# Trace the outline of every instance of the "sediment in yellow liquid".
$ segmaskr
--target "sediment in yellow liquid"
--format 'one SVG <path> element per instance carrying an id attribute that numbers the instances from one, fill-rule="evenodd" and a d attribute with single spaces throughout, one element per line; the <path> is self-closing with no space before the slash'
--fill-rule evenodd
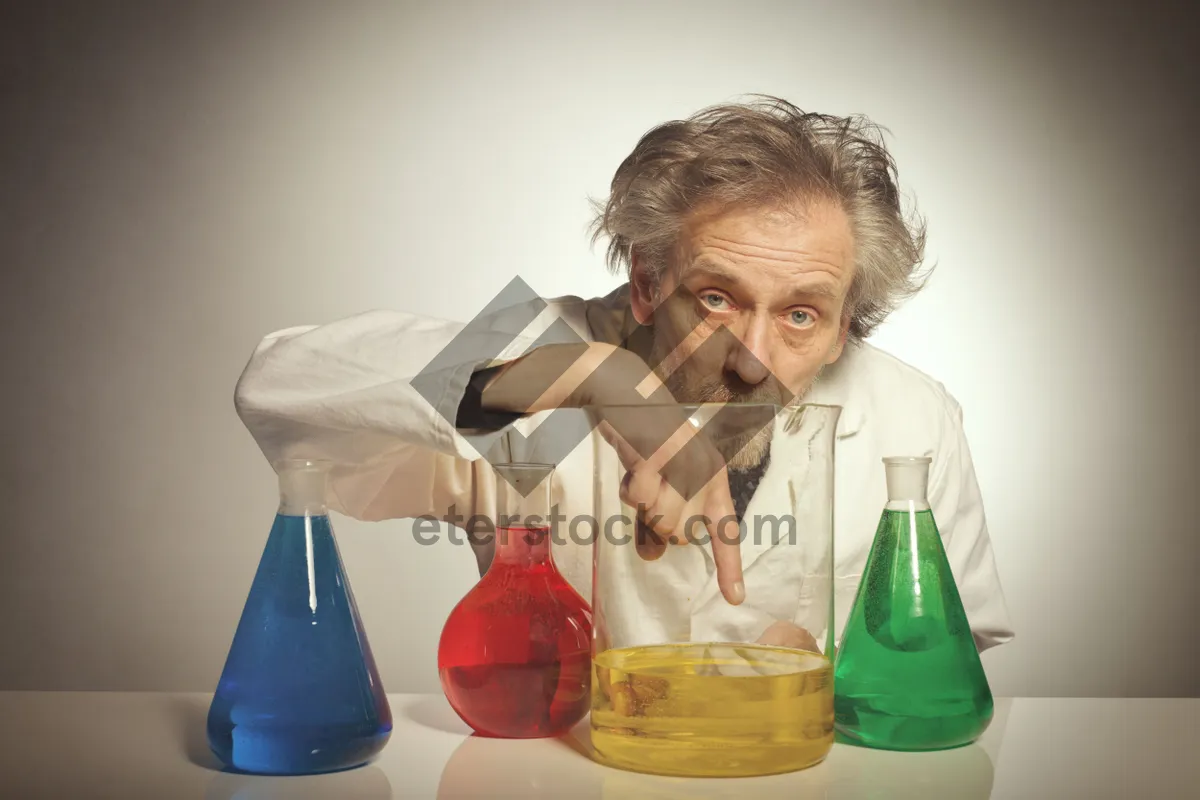
<path id="1" fill-rule="evenodd" d="M 817 653 L 756 645 L 692 643 L 608 650 L 594 657 L 590 736 L 599 760 L 624 769 L 671 775 L 708 776 L 745 776 L 787 772 L 814 765 L 824 759 L 834 742 L 833 676 L 831 662 Z"/>

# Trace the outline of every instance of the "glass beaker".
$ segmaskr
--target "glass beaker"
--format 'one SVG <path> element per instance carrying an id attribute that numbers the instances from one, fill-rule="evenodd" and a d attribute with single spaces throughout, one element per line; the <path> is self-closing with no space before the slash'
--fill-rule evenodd
<path id="1" fill-rule="evenodd" d="M 994 712 L 993 697 L 927 495 L 930 457 L 889 457 L 883 459 L 888 495 L 836 659 L 835 723 L 839 733 L 852 742 L 875 748 L 898 750 L 937 750 L 961 746 L 977 739 L 989 726 Z"/>
<path id="2" fill-rule="evenodd" d="M 438 651 L 439 676 L 444 693 L 459 717 L 481 735 L 503 738 L 536 738 L 556 736 L 570 729 L 586 715 L 589 707 L 592 624 L 590 607 L 557 570 L 551 552 L 551 496 L 554 468 L 544 464 L 503 464 L 495 466 L 497 515 L 491 534 L 495 545 L 492 563 L 478 584 L 454 607 L 443 628 Z"/>
<path id="3" fill-rule="evenodd" d="M 834 442 L 841 407 L 821 405 L 700 404 L 590 407 L 595 458 L 594 635 L 591 735 L 596 757 L 609 765 L 637 771 L 684 776 L 746 776 L 786 772 L 812 766 L 825 758 L 834 741 L 832 661 Z M 669 437 L 668 453 L 678 446 L 680 435 L 689 442 L 667 461 L 662 480 L 683 499 L 694 498 L 716 469 L 726 469 L 739 529 L 745 596 L 740 605 L 730 605 L 717 586 L 710 538 L 702 518 L 679 519 L 681 544 L 665 543 L 637 520 L 647 520 L 621 498 L 630 459 L 650 458 Z"/>
<path id="4" fill-rule="evenodd" d="M 391 713 L 334 537 L 325 502 L 329 463 L 288 459 L 276 464 L 280 495 L 279 507 L 237 628 L 207 717 L 209 747 L 224 764 L 245 772 L 286 775 L 326 772 L 363 765 L 384 748 L 392 729 Z"/>

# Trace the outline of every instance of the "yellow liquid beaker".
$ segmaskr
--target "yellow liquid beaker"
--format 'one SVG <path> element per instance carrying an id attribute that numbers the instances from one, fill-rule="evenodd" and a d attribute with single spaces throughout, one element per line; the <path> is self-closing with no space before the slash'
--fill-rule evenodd
<path id="1" fill-rule="evenodd" d="M 802 769 L 824 760 L 834 741 L 832 664 L 818 653 L 759 645 L 694 643 L 645 646 L 608 650 L 598 655 L 593 665 L 591 738 L 599 760 L 624 769 L 668 775 L 727 777 L 770 774 Z"/>
<path id="2" fill-rule="evenodd" d="M 834 744 L 833 645 L 834 530 L 833 521 L 835 432 L 841 408 L 821 405 L 780 406 L 730 404 L 589 406 L 594 424 L 593 615 L 591 740 L 597 760 L 625 770 L 680 776 L 751 776 L 800 770 L 822 761 Z M 744 594 L 739 603 L 721 594 L 715 549 L 721 545 L 740 547 Z M 658 494 L 653 506 L 627 504 L 630 469 L 647 464 L 660 464 Z M 683 509 L 665 530 L 661 509 Z M 738 540 L 712 538 L 729 534 L 730 517 L 737 520 Z M 721 530 L 707 514 L 721 514 Z"/>

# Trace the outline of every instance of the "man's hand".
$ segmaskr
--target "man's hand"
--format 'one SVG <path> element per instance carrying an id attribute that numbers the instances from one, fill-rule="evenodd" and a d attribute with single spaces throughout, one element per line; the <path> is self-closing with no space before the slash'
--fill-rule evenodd
<path id="1" fill-rule="evenodd" d="M 721 592 L 730 604 L 740 604 L 745 596 L 741 567 L 740 534 L 723 458 L 711 442 L 688 421 L 686 413 L 654 373 L 636 354 L 607 344 L 593 343 L 585 345 L 546 345 L 506 365 L 483 390 L 482 403 L 485 408 L 530 414 L 561 407 L 592 407 L 598 417 L 599 431 L 614 447 L 627 473 L 620 489 L 624 503 L 638 510 L 639 535 L 637 539 L 638 553 L 648 559 L 658 558 L 668 544 L 706 539 L 710 540 Z"/>
<path id="2" fill-rule="evenodd" d="M 740 532 L 730 491 L 725 463 L 718 451 L 687 419 L 678 407 L 599 406 L 595 409 L 599 419 L 598 430 L 614 448 L 627 471 L 620 489 L 621 501 L 637 511 L 638 534 L 636 544 L 639 554 L 648 561 L 660 557 L 668 545 L 709 540 L 717 570 L 718 583 L 728 603 L 740 604 L 745 597 L 741 571 Z"/>
<path id="3" fill-rule="evenodd" d="M 777 621 L 770 626 L 757 641 L 758 644 L 784 647 L 821 653 L 817 642 L 810 632 L 789 622 Z"/>

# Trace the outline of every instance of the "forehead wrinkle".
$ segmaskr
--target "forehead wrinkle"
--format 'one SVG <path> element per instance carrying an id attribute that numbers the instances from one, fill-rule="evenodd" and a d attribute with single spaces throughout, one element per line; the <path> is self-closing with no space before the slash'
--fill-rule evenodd
<path id="1" fill-rule="evenodd" d="M 685 225 L 678 240 L 680 264 L 703 257 L 705 248 L 725 250 L 732 256 L 796 265 L 798 261 L 818 262 L 832 268 L 835 273 L 847 271 L 853 260 L 853 233 L 844 210 L 838 204 L 809 197 L 806 202 L 762 207 L 737 207 L 709 208 L 702 213 L 695 211 Z M 763 237 L 776 240 L 765 245 L 746 240 Z M 779 242 L 777 234 L 793 240 Z"/>
<path id="2" fill-rule="evenodd" d="M 775 248 L 742 242 L 710 234 L 704 237 L 710 241 L 701 243 L 701 247 L 708 246 L 714 246 L 710 242 L 736 255 L 787 264 L 794 265 L 797 257 L 805 260 L 820 259 L 814 256 L 811 250 L 798 248 Z"/>
<path id="3" fill-rule="evenodd" d="M 830 244 L 815 250 L 807 248 L 774 248 L 742 242 L 708 234 L 693 246 L 693 250 L 700 251 L 693 259 L 693 264 L 712 259 L 702 251 L 709 248 L 726 251 L 733 257 L 749 258 L 796 269 L 803 269 L 806 265 L 815 263 L 825 266 L 838 274 L 846 269 L 839 256 L 847 256 L 836 245 Z"/>
<path id="4" fill-rule="evenodd" d="M 718 261 L 706 256 L 700 256 L 689 267 L 688 271 L 699 270 L 723 279 L 736 286 L 742 286 L 747 283 L 743 271 L 735 268 L 730 268 Z M 837 288 L 818 278 L 819 282 L 807 287 L 799 281 L 787 280 L 789 295 L 818 295 L 837 300 L 840 295 Z M 802 276 L 811 276 L 814 272 L 828 274 L 836 280 L 840 271 L 835 269 L 799 270 Z M 797 268 L 796 262 L 787 262 L 786 266 Z M 833 267 L 823 262 L 816 262 L 824 266 Z"/>

